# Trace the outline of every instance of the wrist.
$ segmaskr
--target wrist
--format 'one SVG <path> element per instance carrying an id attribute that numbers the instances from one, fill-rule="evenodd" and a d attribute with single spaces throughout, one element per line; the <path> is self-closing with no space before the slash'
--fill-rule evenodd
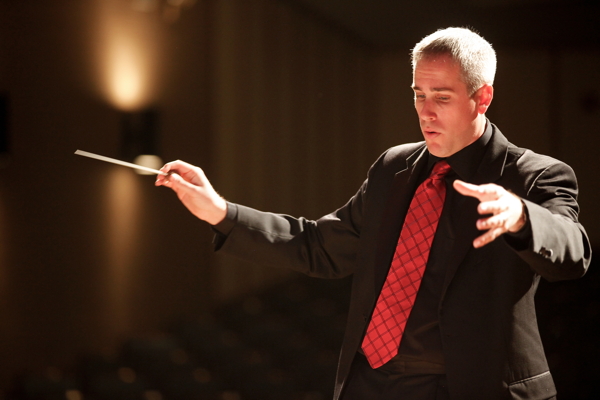
<path id="1" fill-rule="evenodd" d="M 218 196 L 215 200 L 213 209 L 209 216 L 205 217 L 205 221 L 212 225 L 216 225 L 221 222 L 226 218 L 227 212 L 227 202 L 222 197 Z"/>
<path id="2" fill-rule="evenodd" d="M 519 200 L 521 204 L 521 213 L 519 218 L 515 224 L 509 229 L 509 232 L 514 233 L 519 232 L 526 225 L 527 221 L 527 215 L 526 208 L 524 203 L 520 198 Z"/>

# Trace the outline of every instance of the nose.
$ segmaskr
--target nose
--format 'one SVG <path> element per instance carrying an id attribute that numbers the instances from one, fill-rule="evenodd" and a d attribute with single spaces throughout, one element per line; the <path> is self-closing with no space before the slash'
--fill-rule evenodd
<path id="1" fill-rule="evenodd" d="M 436 113 L 435 113 L 433 101 L 426 99 L 417 106 L 417 109 L 420 120 L 421 119 L 424 121 L 431 121 L 436 119 Z"/>

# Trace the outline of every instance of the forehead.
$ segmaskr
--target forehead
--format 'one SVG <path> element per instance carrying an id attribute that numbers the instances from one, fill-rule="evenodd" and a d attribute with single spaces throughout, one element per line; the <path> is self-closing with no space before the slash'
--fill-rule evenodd
<path id="1" fill-rule="evenodd" d="M 462 79 L 459 65 L 452 60 L 448 55 L 440 55 L 438 56 L 431 56 L 418 61 L 413 72 L 413 88 L 416 90 L 422 90 L 424 91 L 442 88 L 447 88 L 456 91 L 466 90 L 466 86 Z"/>

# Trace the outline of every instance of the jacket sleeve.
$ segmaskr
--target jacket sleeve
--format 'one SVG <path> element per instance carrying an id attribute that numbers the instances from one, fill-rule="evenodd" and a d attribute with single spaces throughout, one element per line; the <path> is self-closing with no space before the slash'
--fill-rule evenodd
<path id="1" fill-rule="evenodd" d="M 216 251 L 226 253 L 248 261 L 278 267 L 285 267 L 312 276 L 326 278 L 341 278 L 353 273 L 361 228 L 364 198 L 366 194 L 367 182 L 366 180 L 355 195 L 342 207 L 334 212 L 314 221 L 303 218 L 295 218 L 287 215 L 264 212 L 233 203 L 228 204 L 228 220 L 224 224 L 226 232 L 220 232 L 219 226 L 216 227 L 217 232 L 214 243 Z"/>
<path id="2" fill-rule="evenodd" d="M 578 221 L 579 207 L 577 203 L 578 188 L 574 171 L 567 165 L 556 160 L 533 176 L 523 200 L 525 205 L 531 232 L 531 237 L 528 248 L 518 251 L 521 257 L 539 274 L 548 280 L 553 281 L 578 278 L 584 275 L 589 265 L 591 258 L 591 248 L 588 237 L 583 227 Z"/>

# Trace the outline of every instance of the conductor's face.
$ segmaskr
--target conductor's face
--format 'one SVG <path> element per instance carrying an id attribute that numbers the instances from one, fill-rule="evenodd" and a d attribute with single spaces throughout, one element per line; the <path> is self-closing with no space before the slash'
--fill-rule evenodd
<path id="1" fill-rule="evenodd" d="M 434 155 L 440 157 L 448 157 L 475 141 L 482 135 L 485 127 L 485 119 L 484 114 L 490 102 L 493 91 L 491 86 L 485 85 L 470 97 L 465 83 L 461 79 L 460 68 L 448 56 L 442 55 L 434 58 L 423 59 L 417 63 L 413 76 L 413 84 L 415 107 L 419 117 L 420 126 L 429 151 Z"/>

